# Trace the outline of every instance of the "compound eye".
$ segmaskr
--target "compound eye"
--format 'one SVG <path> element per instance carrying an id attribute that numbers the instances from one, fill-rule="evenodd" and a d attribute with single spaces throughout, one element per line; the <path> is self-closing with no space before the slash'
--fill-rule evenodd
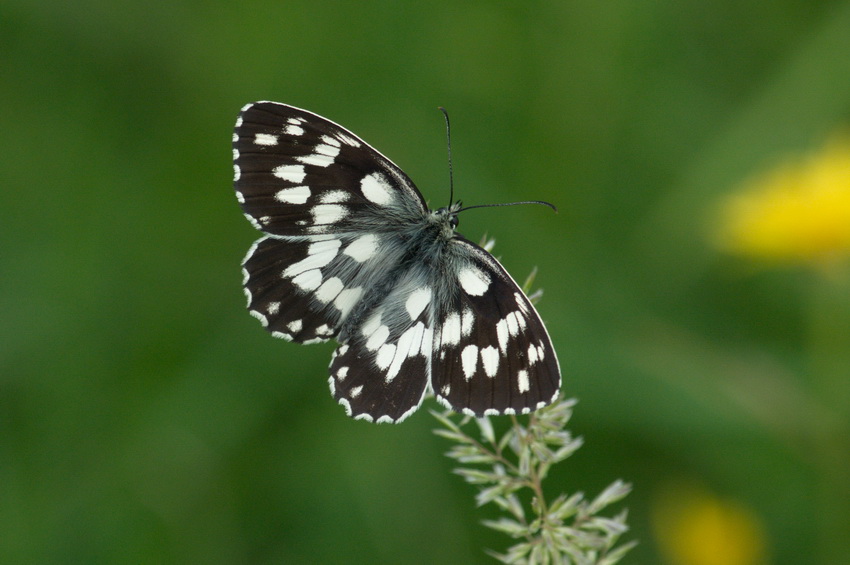
<path id="1" fill-rule="evenodd" d="M 459 223 L 459 219 L 457 215 L 452 215 L 449 220 L 450 224 L 450 225 L 453 230 L 456 229 Z"/>

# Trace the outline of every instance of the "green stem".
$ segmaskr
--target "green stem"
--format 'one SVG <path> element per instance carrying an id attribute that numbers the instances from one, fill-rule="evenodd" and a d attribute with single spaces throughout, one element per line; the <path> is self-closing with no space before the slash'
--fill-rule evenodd
<path id="1" fill-rule="evenodd" d="M 819 477 L 816 514 L 820 519 L 818 549 L 821 563 L 836 563 L 844 561 L 850 552 L 850 409 L 850 303 L 850 270 L 830 270 L 814 284 L 809 315 L 809 360 L 810 384 L 815 403 L 823 408 L 818 417 L 812 419 L 810 431 L 812 442 L 812 460 Z"/>

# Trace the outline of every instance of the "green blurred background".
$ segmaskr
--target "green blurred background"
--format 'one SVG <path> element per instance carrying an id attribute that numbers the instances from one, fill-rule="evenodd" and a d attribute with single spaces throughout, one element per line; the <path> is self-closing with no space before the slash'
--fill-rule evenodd
<path id="1" fill-rule="evenodd" d="M 350 128 L 406 169 L 435 208 L 448 199 L 442 105 L 452 113 L 455 192 L 467 205 L 542 198 L 558 205 L 559 215 L 538 206 L 476 210 L 461 217 L 461 231 L 472 240 L 491 234 L 506 267 L 519 279 L 537 265 L 544 298 L 539 306 L 560 355 L 566 395 L 580 399 L 570 426 L 587 444 L 550 479 L 550 490 L 595 494 L 618 477 L 632 483 L 628 538 L 641 540 L 625 563 L 711 564 L 665 550 L 677 519 L 670 500 L 687 508 L 693 491 L 716 504 L 720 527 L 697 528 L 693 553 L 711 556 L 717 528 L 721 545 L 751 544 L 750 557 L 725 563 L 850 563 L 850 394 L 850 303 L 847 284 L 803 268 L 760 269 L 718 253 L 709 245 L 713 207 L 747 175 L 790 151 L 807 149 L 850 119 L 850 1 L 800 0 L 494 2 L 165 2 L 5 0 L 0 6 L 0 322 L 0 563 L 492 563 L 482 548 L 504 549 L 509 541 L 479 524 L 494 511 L 474 508 L 473 489 L 454 475 L 426 409 L 396 427 L 350 421 L 329 395 L 325 374 L 332 344 L 303 347 L 273 339 L 245 311 L 239 262 L 257 234 L 242 216 L 232 191 L 231 128 L 242 104 L 268 98 L 312 110 Z"/>

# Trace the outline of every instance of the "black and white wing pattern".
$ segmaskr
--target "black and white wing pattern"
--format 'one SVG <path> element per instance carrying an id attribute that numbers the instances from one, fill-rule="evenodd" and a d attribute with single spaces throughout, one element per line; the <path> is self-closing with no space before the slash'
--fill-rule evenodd
<path id="1" fill-rule="evenodd" d="M 350 131 L 313 113 L 276 102 L 256 102 L 242 108 L 233 134 L 234 184 L 238 200 L 248 220 L 266 235 L 253 244 L 243 262 L 244 287 L 250 312 L 276 337 L 307 344 L 335 338 L 340 343 L 331 360 L 329 382 L 333 395 L 351 417 L 378 422 L 400 422 L 417 409 L 429 392 L 450 408 L 475 416 L 531 412 L 553 401 L 560 390 L 560 369 L 544 324 L 523 292 L 493 256 L 455 232 L 459 203 L 432 212 L 415 186 L 402 170 Z"/>

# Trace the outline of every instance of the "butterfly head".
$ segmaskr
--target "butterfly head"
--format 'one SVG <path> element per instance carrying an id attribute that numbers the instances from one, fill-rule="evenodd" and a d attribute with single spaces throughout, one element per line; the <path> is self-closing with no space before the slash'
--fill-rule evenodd
<path id="1" fill-rule="evenodd" d="M 458 201 L 448 206 L 441 208 L 432 213 L 436 223 L 441 227 L 442 235 L 447 239 L 452 238 L 459 223 L 458 214 L 462 207 L 462 203 Z"/>

